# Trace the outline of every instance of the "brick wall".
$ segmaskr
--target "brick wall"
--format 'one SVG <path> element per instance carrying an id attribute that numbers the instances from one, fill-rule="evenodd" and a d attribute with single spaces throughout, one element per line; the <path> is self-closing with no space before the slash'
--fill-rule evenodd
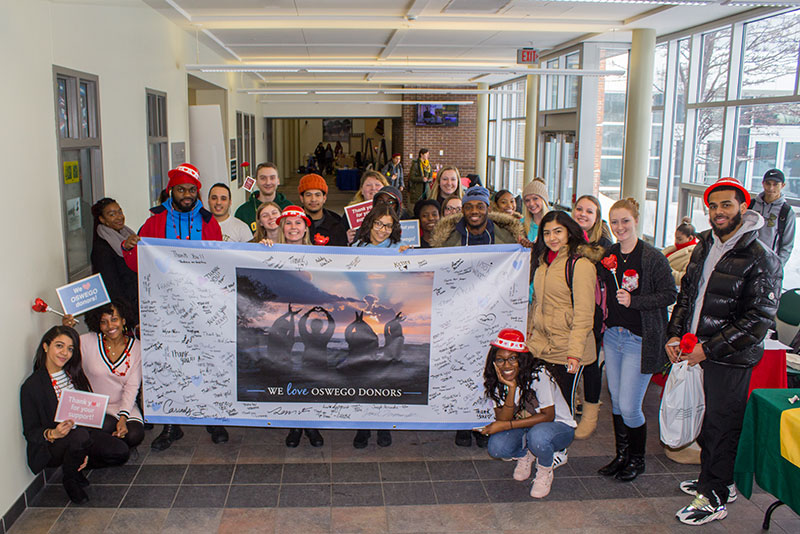
<path id="1" fill-rule="evenodd" d="M 416 126 L 416 104 L 402 106 L 402 118 L 393 120 L 392 127 L 392 151 L 402 153 L 404 168 L 408 168 L 411 162 L 407 159 L 409 154 L 414 154 L 415 159 L 420 148 L 426 148 L 430 151 L 429 158 L 433 165 L 455 165 L 463 175 L 473 173 L 475 168 L 475 155 L 477 103 L 459 106 L 458 127 L 432 126 Z M 437 101 L 451 100 L 456 101 L 476 100 L 476 95 L 418 95 L 404 95 L 404 100 Z M 439 155 L 440 150 L 444 150 L 444 156 Z"/>

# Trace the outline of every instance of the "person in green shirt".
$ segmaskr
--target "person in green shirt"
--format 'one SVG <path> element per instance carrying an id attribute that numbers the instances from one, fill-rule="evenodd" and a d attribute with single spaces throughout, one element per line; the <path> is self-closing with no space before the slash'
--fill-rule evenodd
<path id="1" fill-rule="evenodd" d="M 276 190 L 280 184 L 280 180 L 278 170 L 275 164 L 270 162 L 258 164 L 256 171 L 256 183 L 258 190 L 250 195 L 249 199 L 237 208 L 235 213 L 235 217 L 249 225 L 250 228 L 254 233 L 257 228 L 256 217 L 256 212 L 261 203 L 274 202 L 283 209 L 292 203 L 282 194 Z"/>
<path id="2" fill-rule="evenodd" d="M 411 170 L 409 178 L 409 191 L 410 201 L 412 204 L 426 197 L 433 179 L 432 176 L 433 171 L 429 159 L 428 161 L 429 150 L 425 148 L 421 148 L 418 154 L 418 159 L 414 160 L 411 165 Z"/>

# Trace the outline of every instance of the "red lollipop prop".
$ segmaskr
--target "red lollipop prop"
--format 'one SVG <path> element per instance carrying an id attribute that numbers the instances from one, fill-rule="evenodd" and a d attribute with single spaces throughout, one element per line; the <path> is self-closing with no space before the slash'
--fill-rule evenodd
<path id="1" fill-rule="evenodd" d="M 40 313 L 52 312 L 64 318 L 64 314 L 52 308 L 42 299 L 37 297 L 34 301 L 32 307 L 33 311 Z"/>
<path id="2" fill-rule="evenodd" d="M 616 255 L 612 254 L 601 260 L 601 264 L 608 270 L 612 273 L 618 292 L 620 288 L 619 283 L 616 278 L 617 260 Z"/>

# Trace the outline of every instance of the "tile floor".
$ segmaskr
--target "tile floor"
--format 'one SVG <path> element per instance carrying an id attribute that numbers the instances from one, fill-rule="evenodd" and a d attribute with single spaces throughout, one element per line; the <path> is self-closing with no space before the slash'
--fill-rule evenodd
<path id="1" fill-rule="evenodd" d="M 663 455 L 658 443 L 656 418 L 658 390 L 649 391 L 645 404 L 650 426 L 646 474 L 627 484 L 595 475 L 596 469 L 609 460 L 613 447 L 608 400 L 601 409 L 601 426 L 589 440 L 577 441 L 569 448 L 569 462 L 557 470 L 552 492 L 545 500 L 535 502 L 528 496 L 529 484 L 512 480 L 513 463 L 489 459 L 484 449 L 455 447 L 452 432 L 393 431 L 393 446 L 379 449 L 372 438 L 369 447 L 360 451 L 352 448 L 353 431 L 323 431 L 326 446 L 312 449 L 305 437 L 297 449 L 287 449 L 283 443 L 286 430 L 229 427 L 231 441 L 222 445 L 213 445 L 204 427 L 183 427 L 187 435 L 165 452 L 151 452 L 148 445 L 160 427 L 148 433 L 137 459 L 120 468 L 90 472 L 89 504 L 81 506 L 71 505 L 57 480 L 50 481 L 9 532 L 20 533 L 164 532 L 169 533 L 296 533 L 533 532 L 550 534 L 568 532 L 654 534 L 664 532 L 759 532 L 764 511 L 774 498 L 759 492 L 749 501 L 741 497 L 729 507 L 729 518 L 699 528 L 680 525 L 672 515 L 690 499 L 678 490 L 679 481 L 696 476 L 697 467 L 674 464 Z M 800 533 L 800 518 L 783 505 L 774 513 L 771 533 Z"/>

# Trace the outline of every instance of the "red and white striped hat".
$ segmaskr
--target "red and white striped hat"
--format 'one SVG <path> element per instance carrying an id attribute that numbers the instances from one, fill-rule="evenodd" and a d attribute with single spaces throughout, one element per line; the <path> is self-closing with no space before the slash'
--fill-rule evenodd
<path id="1" fill-rule="evenodd" d="M 168 190 L 177 185 L 189 183 L 196 186 L 199 191 L 202 185 L 200 181 L 200 177 L 198 169 L 192 165 L 187 163 L 183 163 L 176 168 L 171 170 L 168 172 L 169 180 L 167 187 Z"/>
<path id="2" fill-rule="evenodd" d="M 496 347 L 520 353 L 528 351 L 525 342 L 524 334 L 516 329 L 507 328 L 500 331 L 496 339 L 490 344 Z"/>
<path id="3" fill-rule="evenodd" d="M 743 193 L 745 199 L 745 203 L 749 206 L 751 199 L 750 193 L 748 191 L 737 179 L 730 177 L 726 177 L 720 179 L 705 190 L 704 195 L 704 202 L 707 208 L 709 205 L 708 197 L 713 191 L 715 189 L 722 186 L 726 186 L 733 187 L 739 190 Z"/>
<path id="4" fill-rule="evenodd" d="M 279 224 L 282 219 L 289 217 L 301 217 L 305 222 L 307 226 L 311 226 L 311 221 L 306 215 L 304 211 L 300 206 L 290 205 L 283 209 L 281 213 L 276 222 Z"/>

